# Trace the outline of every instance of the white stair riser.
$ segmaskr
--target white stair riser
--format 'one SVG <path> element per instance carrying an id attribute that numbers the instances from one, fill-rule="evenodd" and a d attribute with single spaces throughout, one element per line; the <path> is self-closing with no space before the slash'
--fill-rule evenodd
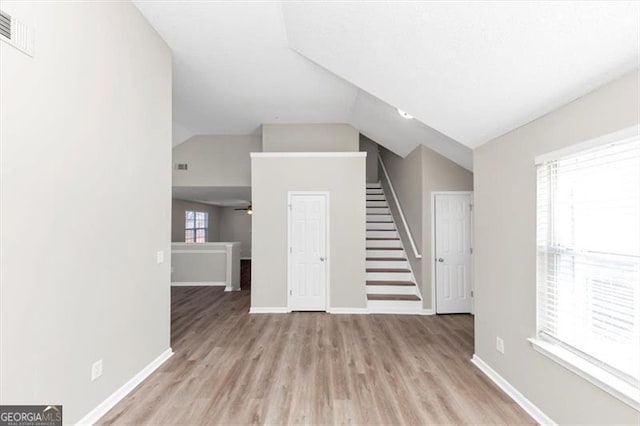
<path id="1" fill-rule="evenodd" d="M 398 238 L 398 233 L 395 231 L 387 231 L 381 230 L 383 231 L 366 231 L 366 237 L 369 238 Z"/>
<path id="2" fill-rule="evenodd" d="M 381 187 L 380 183 L 367 183 L 366 186 L 367 189 L 377 189 L 381 188 Z"/>
<path id="3" fill-rule="evenodd" d="M 395 231 L 395 224 L 393 223 L 367 223 L 366 227 L 368 231 L 369 230 L 390 230 Z"/>
<path id="4" fill-rule="evenodd" d="M 366 260 L 366 268 L 375 268 L 396 269 L 401 268 L 410 269 L 408 262 L 404 260 L 392 261 L 388 261 Z"/>
<path id="5" fill-rule="evenodd" d="M 388 207 L 379 207 L 371 208 L 367 207 L 366 210 L 366 214 L 369 215 L 373 214 L 380 215 L 390 215 L 390 211 Z"/>
<path id="6" fill-rule="evenodd" d="M 384 194 L 367 194 L 366 197 L 366 201 L 386 201 Z"/>
<path id="7" fill-rule="evenodd" d="M 367 215 L 366 218 L 367 221 L 389 221 L 393 222 L 393 219 L 391 215 Z"/>
<path id="8" fill-rule="evenodd" d="M 416 286 L 395 286 L 373 285 L 366 285 L 367 294 L 399 294 L 414 295 L 418 295 L 416 288 Z"/>
<path id="9" fill-rule="evenodd" d="M 366 280 L 369 281 L 411 281 L 412 279 L 411 273 L 407 272 L 366 272 Z"/>
<path id="10" fill-rule="evenodd" d="M 366 207 L 387 207 L 387 205 L 386 201 L 367 201 L 366 203 Z"/>
<path id="11" fill-rule="evenodd" d="M 367 189 L 366 192 L 367 195 L 384 195 L 384 193 L 382 189 Z"/>
<path id="12" fill-rule="evenodd" d="M 403 250 L 366 250 L 366 257 L 368 258 L 373 257 L 396 258 L 406 258 L 405 254 Z"/>
<path id="13" fill-rule="evenodd" d="M 406 313 L 408 314 L 413 313 L 417 314 L 421 312 L 422 308 L 422 301 L 385 301 L 369 300 L 367 304 L 368 310 L 372 313 Z"/>
<path id="14" fill-rule="evenodd" d="M 367 248 L 376 247 L 401 247 L 401 241 L 399 240 L 367 240 L 366 242 L 366 246 Z M 400 251 L 402 250 L 397 250 Z"/>

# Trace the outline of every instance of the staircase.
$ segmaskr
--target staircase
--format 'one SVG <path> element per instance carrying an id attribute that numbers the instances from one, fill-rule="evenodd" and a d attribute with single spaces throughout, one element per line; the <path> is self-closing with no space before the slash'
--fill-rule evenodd
<path id="1" fill-rule="evenodd" d="M 422 308 L 422 300 L 393 218 L 380 183 L 367 183 L 366 196 L 366 287 L 369 313 L 419 313 Z"/>

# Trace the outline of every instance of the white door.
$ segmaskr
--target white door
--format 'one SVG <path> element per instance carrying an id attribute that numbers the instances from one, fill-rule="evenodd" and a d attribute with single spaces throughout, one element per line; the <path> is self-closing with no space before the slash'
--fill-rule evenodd
<path id="1" fill-rule="evenodd" d="M 460 194 L 435 194 L 435 260 L 436 296 L 436 313 L 470 313 L 472 308 L 471 255 L 471 228 L 472 196 L 468 193 Z"/>
<path id="2" fill-rule="evenodd" d="M 290 212 L 289 219 L 289 309 L 296 311 L 326 311 L 327 263 L 326 255 L 327 235 L 327 194 L 290 194 L 289 199 Z"/>

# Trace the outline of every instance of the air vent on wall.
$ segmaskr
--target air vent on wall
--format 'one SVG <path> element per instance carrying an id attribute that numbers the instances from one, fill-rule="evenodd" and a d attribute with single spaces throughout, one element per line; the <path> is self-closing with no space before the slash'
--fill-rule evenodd
<path id="1" fill-rule="evenodd" d="M 176 164 L 176 169 L 179 170 L 187 170 L 188 168 L 188 164 L 186 163 L 180 163 Z"/>
<path id="2" fill-rule="evenodd" d="M 30 56 L 33 56 L 34 45 L 33 38 L 33 30 L 16 18 L 3 11 L 0 11 L 0 40 L 5 42 Z"/>

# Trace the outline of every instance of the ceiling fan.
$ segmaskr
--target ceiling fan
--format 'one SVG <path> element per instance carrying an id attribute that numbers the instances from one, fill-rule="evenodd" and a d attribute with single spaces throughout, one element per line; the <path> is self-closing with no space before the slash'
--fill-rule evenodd
<path id="1" fill-rule="evenodd" d="M 252 209 L 252 205 L 247 206 L 249 207 L 243 208 L 236 208 L 233 210 L 240 211 L 245 211 L 248 213 L 246 214 L 252 215 L 253 211 Z"/>

